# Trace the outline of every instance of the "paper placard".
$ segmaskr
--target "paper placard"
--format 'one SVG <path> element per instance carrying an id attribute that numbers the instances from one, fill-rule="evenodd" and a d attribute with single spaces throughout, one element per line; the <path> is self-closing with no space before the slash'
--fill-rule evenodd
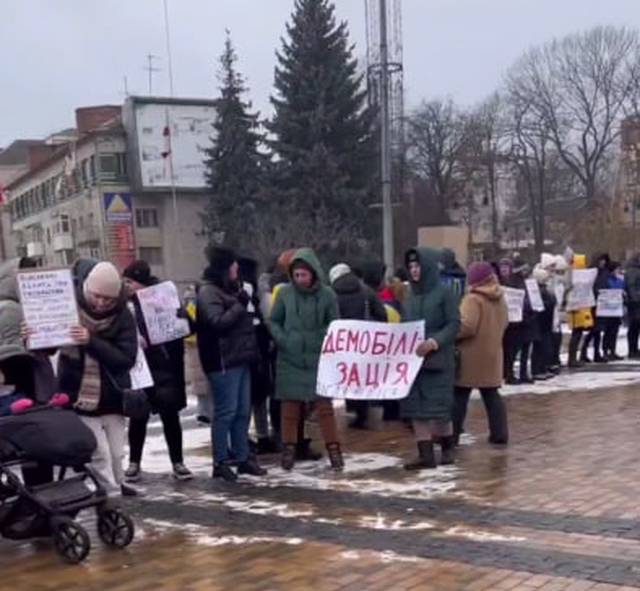
<path id="1" fill-rule="evenodd" d="M 574 311 L 582 309 L 595 307 L 596 303 L 593 288 L 597 274 L 597 269 L 572 270 L 571 281 L 571 288 L 567 296 L 567 304 L 566 309 L 569 311 Z"/>
<path id="2" fill-rule="evenodd" d="M 74 343 L 70 336 L 70 329 L 80 324 L 78 313 L 74 283 L 71 271 L 66 269 L 21 272 L 17 274 L 17 280 L 21 303 L 25 322 L 31 331 L 31 335 L 28 340 L 28 349 L 35 350 L 73 345 Z"/>
<path id="3" fill-rule="evenodd" d="M 190 336 L 189 321 L 177 317 L 177 311 L 182 307 L 175 284 L 171 281 L 167 281 L 141 290 L 137 294 L 151 346 L 161 344 Z"/>
<path id="4" fill-rule="evenodd" d="M 525 290 L 517 289 L 515 288 L 503 287 L 504 295 L 508 310 L 508 317 L 509 323 L 519 323 L 523 321 L 523 311 L 525 294 L 526 294 Z"/>
<path id="5" fill-rule="evenodd" d="M 424 339 L 424 321 L 396 324 L 388 324 L 351 320 L 338 320 L 332 322 L 324 340 L 318 369 L 317 388 L 318 395 L 332 398 L 362 400 L 382 400 L 401 399 L 407 397 L 424 360 L 416 355 L 416 348 Z"/>
<path id="6" fill-rule="evenodd" d="M 528 294 L 530 303 L 533 311 L 538 312 L 542 312 L 545 308 L 540 289 L 538 282 L 534 278 L 530 278 L 525 280 L 526 289 Z"/>
<path id="7" fill-rule="evenodd" d="M 622 318 L 624 315 L 623 289 L 601 289 L 598 294 L 596 316 L 604 318 Z"/>
<path id="8" fill-rule="evenodd" d="M 149 368 L 143 349 L 139 346 L 138 349 L 135 366 L 130 371 L 131 388 L 135 390 L 141 390 L 155 386 L 154 385 L 154 381 Z"/>

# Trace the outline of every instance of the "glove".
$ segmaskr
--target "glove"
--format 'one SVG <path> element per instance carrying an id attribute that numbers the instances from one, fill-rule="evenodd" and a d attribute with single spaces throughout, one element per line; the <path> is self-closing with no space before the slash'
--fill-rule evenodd
<path id="1" fill-rule="evenodd" d="M 188 312 L 183 307 L 177 309 L 176 313 L 176 317 L 179 319 L 189 320 L 190 318 Z"/>

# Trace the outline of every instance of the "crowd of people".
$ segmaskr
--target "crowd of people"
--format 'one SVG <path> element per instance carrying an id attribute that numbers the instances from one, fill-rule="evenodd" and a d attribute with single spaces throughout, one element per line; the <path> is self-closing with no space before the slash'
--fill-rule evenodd
<path id="1" fill-rule="evenodd" d="M 570 328 L 567 366 L 573 370 L 587 363 L 603 363 L 620 359 L 616 346 L 623 317 L 599 317 L 596 307 L 566 310 L 574 270 L 586 268 L 586 257 L 569 251 L 560 257 L 545 253 L 533 267 L 517 254 L 494 263 L 474 262 L 464 271 L 450 249 L 415 248 L 406 253 L 404 264 L 390 280 L 383 265 L 375 261 L 338 261 L 327 274 L 315 253 L 310 248 L 290 249 L 280 255 L 270 269 L 259 275 L 256 263 L 220 246 L 206 251 L 208 264 L 197 287 L 186 294 L 184 306 L 175 311 L 177 318 L 187 319 L 193 336 L 187 339 L 187 350 L 198 350 L 199 365 L 186 355 L 191 377 L 201 371 L 207 388 L 197 407 L 200 420 L 211 424 L 214 477 L 233 483 L 242 474 L 260 477 L 267 473 L 258 460 L 262 454 L 280 453 L 281 468 L 292 471 L 297 461 L 318 460 L 323 456 L 312 447 L 307 420 L 314 413 L 332 470 L 341 471 L 345 463 L 332 399 L 316 396 L 316 381 L 323 340 L 332 321 L 339 318 L 375 322 L 425 321 L 425 334 L 416 351 L 424 360 L 407 399 L 381 402 L 384 420 L 403 420 L 413 431 L 418 457 L 404 466 L 410 471 L 454 463 L 471 392 L 478 388 L 487 412 L 490 444 L 507 445 L 509 438 L 507 412 L 499 391 L 502 384 L 525 384 L 548 379 L 562 370 L 563 322 Z M 23 321 L 16 282 L 17 273 L 35 265 L 30 259 L 16 259 L 0 267 L 0 373 L 0 413 L 19 412 L 31 404 L 68 404 L 95 434 L 98 445 L 92 465 L 109 492 L 136 495 L 135 483 L 141 478 L 143 451 L 150 413 L 160 417 L 175 479 L 188 480 L 194 476 L 184 464 L 180 411 L 186 408 L 185 339 L 151 345 L 137 293 L 159 282 L 145 261 L 135 261 L 121 273 L 109 262 L 82 259 L 72 265 L 80 323 L 71 329 L 72 344 L 55 351 L 28 351 L 27 342 L 32 329 Z M 638 339 L 640 331 L 640 258 L 634 258 L 624 267 L 605 254 L 595 257 L 594 303 L 602 289 L 623 291 L 627 313 L 629 357 L 639 358 Z M 139 348 L 143 349 L 154 385 L 144 391 L 150 412 L 125 419 L 125 399 Z M 354 415 L 351 428 L 368 429 L 371 401 L 354 401 L 346 406 Z M 510 322 L 504 288 L 524 290 L 521 316 Z M 534 306 L 526 283 L 534 278 L 544 306 Z M 128 468 L 122 466 L 126 440 L 130 449 Z M 44 482 L 52 476 L 44 469 L 35 479 Z"/>

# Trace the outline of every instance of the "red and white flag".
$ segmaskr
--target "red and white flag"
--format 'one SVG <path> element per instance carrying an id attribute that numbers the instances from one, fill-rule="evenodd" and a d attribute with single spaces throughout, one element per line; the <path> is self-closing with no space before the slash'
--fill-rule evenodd
<path id="1" fill-rule="evenodd" d="M 3 185 L 1 183 L 0 185 L 0 205 L 3 205 L 9 202 L 9 191 L 5 189 Z"/>

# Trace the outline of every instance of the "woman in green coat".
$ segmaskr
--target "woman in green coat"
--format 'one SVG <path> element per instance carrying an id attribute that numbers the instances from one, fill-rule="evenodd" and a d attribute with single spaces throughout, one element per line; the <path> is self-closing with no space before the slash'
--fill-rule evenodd
<path id="1" fill-rule="evenodd" d="M 322 268 L 313 250 L 303 247 L 295 253 L 289 268 L 291 283 L 283 286 L 278 292 L 273 303 L 269 325 L 278 350 L 276 369 L 276 398 L 282 401 L 281 411 L 283 451 L 282 468 L 289 471 L 294 467 L 299 420 L 305 410 L 307 403 L 313 403 L 333 470 L 343 470 L 344 464 L 338 438 L 332 401 L 327 398 L 321 398 L 316 395 L 317 372 L 323 341 L 330 323 L 338 317 L 337 301 L 333 291 L 325 285 Z"/>
<path id="2" fill-rule="evenodd" d="M 427 248 L 418 248 L 409 251 L 405 257 L 410 279 L 410 293 L 405 305 L 403 321 L 425 320 L 425 339 L 419 346 L 417 352 L 425 360 L 408 397 L 401 401 L 401 416 L 412 421 L 419 456 L 416 461 L 405 465 L 405 469 L 412 470 L 437 467 L 434 452 L 434 441 L 439 441 L 442 447 L 442 464 L 452 464 L 454 444 L 451 420 L 455 374 L 455 342 L 460 322 L 457 296 L 440 282 L 438 263 L 441 255 L 438 250 Z"/>

